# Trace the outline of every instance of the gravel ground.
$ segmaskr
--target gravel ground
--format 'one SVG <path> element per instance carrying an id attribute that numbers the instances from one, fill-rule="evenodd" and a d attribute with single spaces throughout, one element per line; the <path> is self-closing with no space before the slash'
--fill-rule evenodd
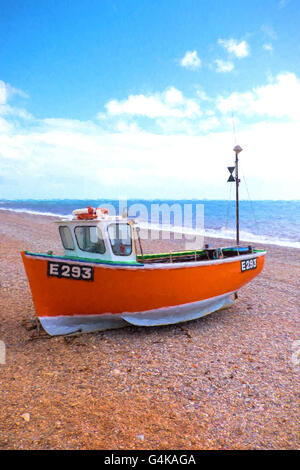
<path id="1" fill-rule="evenodd" d="M 61 251 L 55 227 L 49 217 L 33 216 L 0 211 L 0 339 L 6 344 L 6 364 L 0 364 L 1 389 L 0 394 L 0 449 L 295 449 L 299 448 L 299 352 L 295 348 L 299 339 L 299 308 L 300 250 L 269 245 L 265 268 L 261 275 L 240 291 L 238 302 L 230 308 L 192 322 L 162 327 L 141 328 L 131 326 L 121 329 L 64 338 L 43 336 L 36 340 L 36 330 L 26 330 L 35 314 L 27 281 L 19 253 L 23 248 L 35 251 Z M 157 241 L 152 251 L 180 248 L 180 242 Z M 206 240 L 215 244 L 227 245 L 227 240 Z M 147 241 L 144 251 L 150 251 L 151 247 Z"/>

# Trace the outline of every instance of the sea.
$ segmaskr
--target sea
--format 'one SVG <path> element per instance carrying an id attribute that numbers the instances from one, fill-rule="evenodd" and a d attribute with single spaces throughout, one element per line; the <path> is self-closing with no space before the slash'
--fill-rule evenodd
<path id="1" fill-rule="evenodd" d="M 199 208 L 202 209 L 205 234 L 210 237 L 231 239 L 235 239 L 236 214 L 235 201 L 221 200 L 173 200 L 161 199 L 147 200 L 141 199 L 119 200 L 109 199 L 85 200 L 81 199 L 21 200 L 0 200 L 0 210 L 7 210 L 17 212 L 33 214 L 40 214 L 59 217 L 71 217 L 72 210 L 89 206 L 96 207 L 105 207 L 118 214 L 126 208 L 128 214 L 136 217 L 142 226 L 159 228 L 174 231 L 188 232 L 197 229 Z M 263 200 L 259 201 L 247 201 L 241 200 L 239 204 L 240 240 L 265 244 L 272 244 L 289 247 L 300 248 L 300 200 L 282 201 L 284 200 L 272 201 Z M 153 220 L 153 213 L 157 213 L 157 208 L 163 209 L 165 216 L 158 219 Z"/>

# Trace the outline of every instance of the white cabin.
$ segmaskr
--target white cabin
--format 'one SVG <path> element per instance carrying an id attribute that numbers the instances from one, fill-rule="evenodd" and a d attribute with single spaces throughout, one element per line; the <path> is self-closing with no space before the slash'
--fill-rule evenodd
<path id="1" fill-rule="evenodd" d="M 89 208 L 73 211 L 74 218 L 57 221 L 60 237 L 65 251 L 65 255 L 69 257 L 84 258 L 94 260 L 99 260 L 119 262 L 136 262 L 136 252 L 134 240 L 134 221 L 121 216 L 110 216 L 105 209 L 95 209 Z"/>

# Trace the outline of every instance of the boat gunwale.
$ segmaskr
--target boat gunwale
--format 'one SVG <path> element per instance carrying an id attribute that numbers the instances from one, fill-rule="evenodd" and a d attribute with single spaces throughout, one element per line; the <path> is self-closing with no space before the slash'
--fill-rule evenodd
<path id="1" fill-rule="evenodd" d="M 251 253 L 225 258 L 211 260 L 187 261 L 182 262 L 156 263 L 150 264 L 152 263 L 126 262 L 122 263 L 118 262 L 103 260 L 92 260 L 87 258 L 71 257 L 60 255 L 54 255 L 39 253 L 34 253 L 26 251 L 21 252 L 26 256 L 31 257 L 43 258 L 50 260 L 67 261 L 75 264 L 79 262 L 89 265 L 97 266 L 105 268 L 134 269 L 145 269 L 149 270 L 162 269 L 178 269 L 182 268 L 206 266 L 213 265 L 217 265 L 225 263 L 231 263 L 263 256 L 266 254 L 266 250 L 256 250 Z"/>

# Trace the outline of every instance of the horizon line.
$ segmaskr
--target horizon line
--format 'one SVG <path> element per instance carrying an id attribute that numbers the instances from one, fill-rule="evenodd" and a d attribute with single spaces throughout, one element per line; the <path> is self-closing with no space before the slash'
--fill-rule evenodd
<path id="1" fill-rule="evenodd" d="M 17 202 L 40 201 L 98 201 L 131 201 L 135 200 L 142 201 L 222 201 L 235 202 L 235 199 L 217 198 L 216 199 L 212 198 L 144 198 L 133 197 L 125 198 L 127 197 L 111 198 L 97 198 L 93 197 L 77 198 L 26 198 L 6 199 L 0 197 L 0 202 Z M 247 199 L 243 198 L 238 201 L 249 202 L 254 202 L 252 201 L 261 202 L 300 202 L 300 199 Z"/>

